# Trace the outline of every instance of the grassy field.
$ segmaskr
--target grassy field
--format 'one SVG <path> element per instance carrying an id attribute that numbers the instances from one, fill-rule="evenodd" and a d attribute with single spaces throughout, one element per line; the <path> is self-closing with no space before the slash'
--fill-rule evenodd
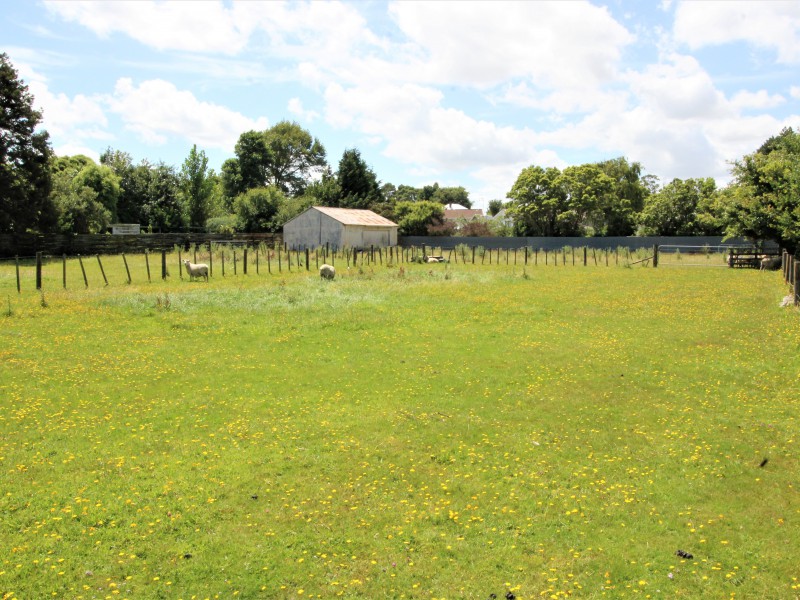
<path id="1" fill-rule="evenodd" d="M 518 598 L 800 598 L 800 489 L 798 461 L 800 319 L 796 310 L 777 308 L 786 290 L 778 273 L 723 269 L 591 267 L 432 265 L 372 266 L 345 270 L 331 283 L 304 272 L 216 277 L 208 283 L 171 279 L 126 285 L 121 262 L 103 259 L 110 286 L 96 284 L 61 289 L 61 263 L 47 265 L 43 295 L 31 289 L 28 269 L 22 295 L 16 292 L 13 263 L 0 263 L 0 598 L 352 598 L 485 599 L 513 594 Z M 70 282 L 82 274 L 70 260 Z"/>

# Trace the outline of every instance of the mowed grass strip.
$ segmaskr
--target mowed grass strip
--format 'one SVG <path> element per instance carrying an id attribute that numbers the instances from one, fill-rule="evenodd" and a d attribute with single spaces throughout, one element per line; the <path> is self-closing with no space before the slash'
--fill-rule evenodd
<path id="1" fill-rule="evenodd" d="M 0 323 L 0 543 L 0 591 L 4 598 L 420 598 L 557 597 L 786 598 L 800 594 L 797 461 L 798 313 L 777 307 L 785 289 L 778 274 L 723 269 L 479 266 L 449 264 L 343 268 L 333 283 L 304 272 L 214 277 L 208 284 L 177 279 L 76 289 L 8 294 Z M 117 267 L 107 269 L 108 278 L 122 279 Z"/>

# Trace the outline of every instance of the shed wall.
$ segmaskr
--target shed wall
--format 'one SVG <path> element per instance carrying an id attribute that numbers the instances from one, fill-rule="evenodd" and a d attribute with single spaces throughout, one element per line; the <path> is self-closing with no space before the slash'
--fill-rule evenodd
<path id="1" fill-rule="evenodd" d="M 314 248 L 329 245 L 334 248 L 340 248 L 344 246 L 342 241 L 344 226 L 337 221 L 315 210 L 308 210 L 284 226 L 284 242 L 292 249 Z"/>

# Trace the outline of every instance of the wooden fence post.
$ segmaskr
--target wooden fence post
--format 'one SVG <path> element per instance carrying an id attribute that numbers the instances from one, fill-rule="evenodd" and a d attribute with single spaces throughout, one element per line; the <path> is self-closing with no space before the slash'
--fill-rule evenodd
<path id="1" fill-rule="evenodd" d="M 62 254 L 62 276 L 63 288 L 66 289 L 67 287 L 66 266 L 66 254 Z"/>
<path id="2" fill-rule="evenodd" d="M 794 278 L 793 286 L 794 304 L 796 306 L 800 305 L 800 261 L 793 259 L 793 280 Z"/>
<path id="3" fill-rule="evenodd" d="M 87 287 L 88 289 L 88 281 L 82 259 L 81 255 L 79 254 L 78 256 L 79 262 L 83 277 L 86 289 Z"/>
<path id="4" fill-rule="evenodd" d="M 108 286 L 108 281 L 105 274 L 99 254 L 96 255 L 96 256 L 101 272 L 103 278 L 106 286 Z"/>
<path id="5" fill-rule="evenodd" d="M 221 253 L 221 262 L 222 276 L 225 277 L 225 259 L 224 250 L 222 250 Z"/>
<path id="6" fill-rule="evenodd" d="M 179 278 L 183 280 L 183 269 L 182 258 L 182 254 L 180 250 L 178 250 L 178 266 Z"/>
<path id="7" fill-rule="evenodd" d="M 166 260 L 166 251 L 162 249 L 162 258 L 161 262 L 162 268 L 162 279 L 165 280 L 167 279 L 168 275 L 167 265 Z"/>
<path id="8" fill-rule="evenodd" d="M 36 289 L 41 291 L 42 287 L 42 252 L 36 252 Z"/>
<path id="9" fill-rule="evenodd" d="M 233 251 L 233 259 L 234 271 L 234 275 L 238 274 L 237 273 L 237 256 L 235 248 Z"/>
<path id="10" fill-rule="evenodd" d="M 20 277 L 19 258 L 18 256 L 15 256 L 16 277 L 16 281 L 18 293 L 21 293 Z"/>
<path id="11" fill-rule="evenodd" d="M 123 252 L 122 256 L 127 276 L 127 283 L 130 284 L 131 282 L 131 277 L 127 261 L 124 253 Z"/>
<path id="12" fill-rule="evenodd" d="M 588 250 L 586 246 L 584 246 L 583 249 L 583 261 L 585 268 L 588 264 Z"/>
<path id="13" fill-rule="evenodd" d="M 247 276 L 247 255 L 248 251 L 246 246 L 243 251 L 243 274 Z"/>
<path id="14" fill-rule="evenodd" d="M 309 250 L 307 247 L 305 250 L 305 262 L 306 270 L 308 271 L 310 270 L 309 257 Z"/>
<path id="15" fill-rule="evenodd" d="M 659 246 L 654 244 L 653 249 L 653 268 L 657 268 L 658 266 L 658 260 Z"/>
<path id="16" fill-rule="evenodd" d="M 209 275 L 213 275 L 213 253 L 211 244 L 209 241 Z"/>
<path id="17" fill-rule="evenodd" d="M 147 270 L 148 283 L 151 283 L 151 274 L 149 262 L 149 253 L 147 249 L 146 248 L 145 252 L 146 272 Z M 80 260 L 80 254 L 79 256 L 79 262 Z M 82 263 L 81 266 L 82 268 Z M 85 272 L 84 275 L 85 277 Z"/>

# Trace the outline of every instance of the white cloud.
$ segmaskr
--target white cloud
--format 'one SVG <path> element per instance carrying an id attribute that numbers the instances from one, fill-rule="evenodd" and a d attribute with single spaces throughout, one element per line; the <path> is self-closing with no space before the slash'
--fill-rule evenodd
<path id="1" fill-rule="evenodd" d="M 390 5 L 389 11 L 399 27 L 419 49 L 414 68 L 420 81 L 436 82 L 478 86 L 491 86 L 515 78 L 528 79 L 545 86 L 585 87 L 612 79 L 616 72 L 622 49 L 635 39 L 626 29 L 614 20 L 606 9 L 584 2 L 472 2 L 455 5 L 447 2 L 396 2 Z"/>
<path id="2" fill-rule="evenodd" d="M 772 108 L 779 106 L 785 103 L 786 99 L 782 96 L 778 94 L 771 94 L 766 90 L 761 90 L 754 92 L 744 90 L 735 94 L 731 99 L 731 105 L 737 109 L 741 110 L 746 109 L 755 109 L 760 110 Z"/>
<path id="3" fill-rule="evenodd" d="M 68 2 L 48 1 L 44 3 L 48 10 L 66 20 L 76 22 L 88 28 L 100 37 L 107 38 L 118 31 L 148 46 L 161 50 L 182 50 L 198 52 L 216 52 L 229 55 L 239 53 L 246 44 L 255 24 L 249 19 L 247 3 L 228 8 L 221 2 L 204 1 L 182 2 L 162 2 L 138 0 L 120 0 L 113 2 L 76 1 Z"/>
<path id="4" fill-rule="evenodd" d="M 692 49 L 743 41 L 758 47 L 774 50 L 780 63 L 793 64 L 800 62 L 800 4 L 795 0 L 773 0 L 769 2 L 757 2 L 753 1 L 733 2 L 721 0 L 702 2 L 681 2 L 675 12 L 674 35 L 677 40 L 686 44 Z"/>
<path id="5" fill-rule="evenodd" d="M 163 144 L 172 136 L 177 136 L 203 147 L 231 151 L 241 133 L 253 129 L 264 129 L 269 125 L 265 117 L 254 120 L 220 105 L 200 101 L 189 91 L 177 89 L 172 83 L 162 80 L 143 81 L 137 88 L 129 78 L 122 78 L 117 81 L 114 91 L 107 99 L 111 111 L 119 115 L 128 130 L 133 131 L 148 144 Z"/>
<path id="6" fill-rule="evenodd" d="M 302 101 L 298 98 L 294 97 L 289 100 L 287 107 L 288 112 L 295 115 L 302 120 L 310 123 L 320 116 L 318 112 L 311 110 L 306 110 L 303 106 Z"/>
<path id="7" fill-rule="evenodd" d="M 715 87 L 711 78 L 694 57 L 683 55 L 671 54 L 659 63 L 647 66 L 642 72 L 630 72 L 626 77 L 632 93 L 637 96 L 640 103 L 651 108 L 662 116 L 671 119 L 682 119 L 719 118 L 727 109 L 723 96 Z"/>
<path id="8" fill-rule="evenodd" d="M 432 172 L 449 169 L 460 170 L 520 161 L 535 153 L 533 132 L 507 127 L 500 127 L 489 121 L 474 119 L 462 111 L 443 107 L 441 103 L 443 95 L 439 90 L 407 84 L 402 86 L 344 88 L 338 85 L 329 86 L 325 93 L 326 107 L 326 120 L 336 128 L 353 128 L 365 135 L 383 140 L 385 155 L 405 163 L 424 166 Z"/>
<path id="9" fill-rule="evenodd" d="M 800 86 L 791 86 L 790 91 L 790 96 L 794 99 L 800 99 Z"/>

